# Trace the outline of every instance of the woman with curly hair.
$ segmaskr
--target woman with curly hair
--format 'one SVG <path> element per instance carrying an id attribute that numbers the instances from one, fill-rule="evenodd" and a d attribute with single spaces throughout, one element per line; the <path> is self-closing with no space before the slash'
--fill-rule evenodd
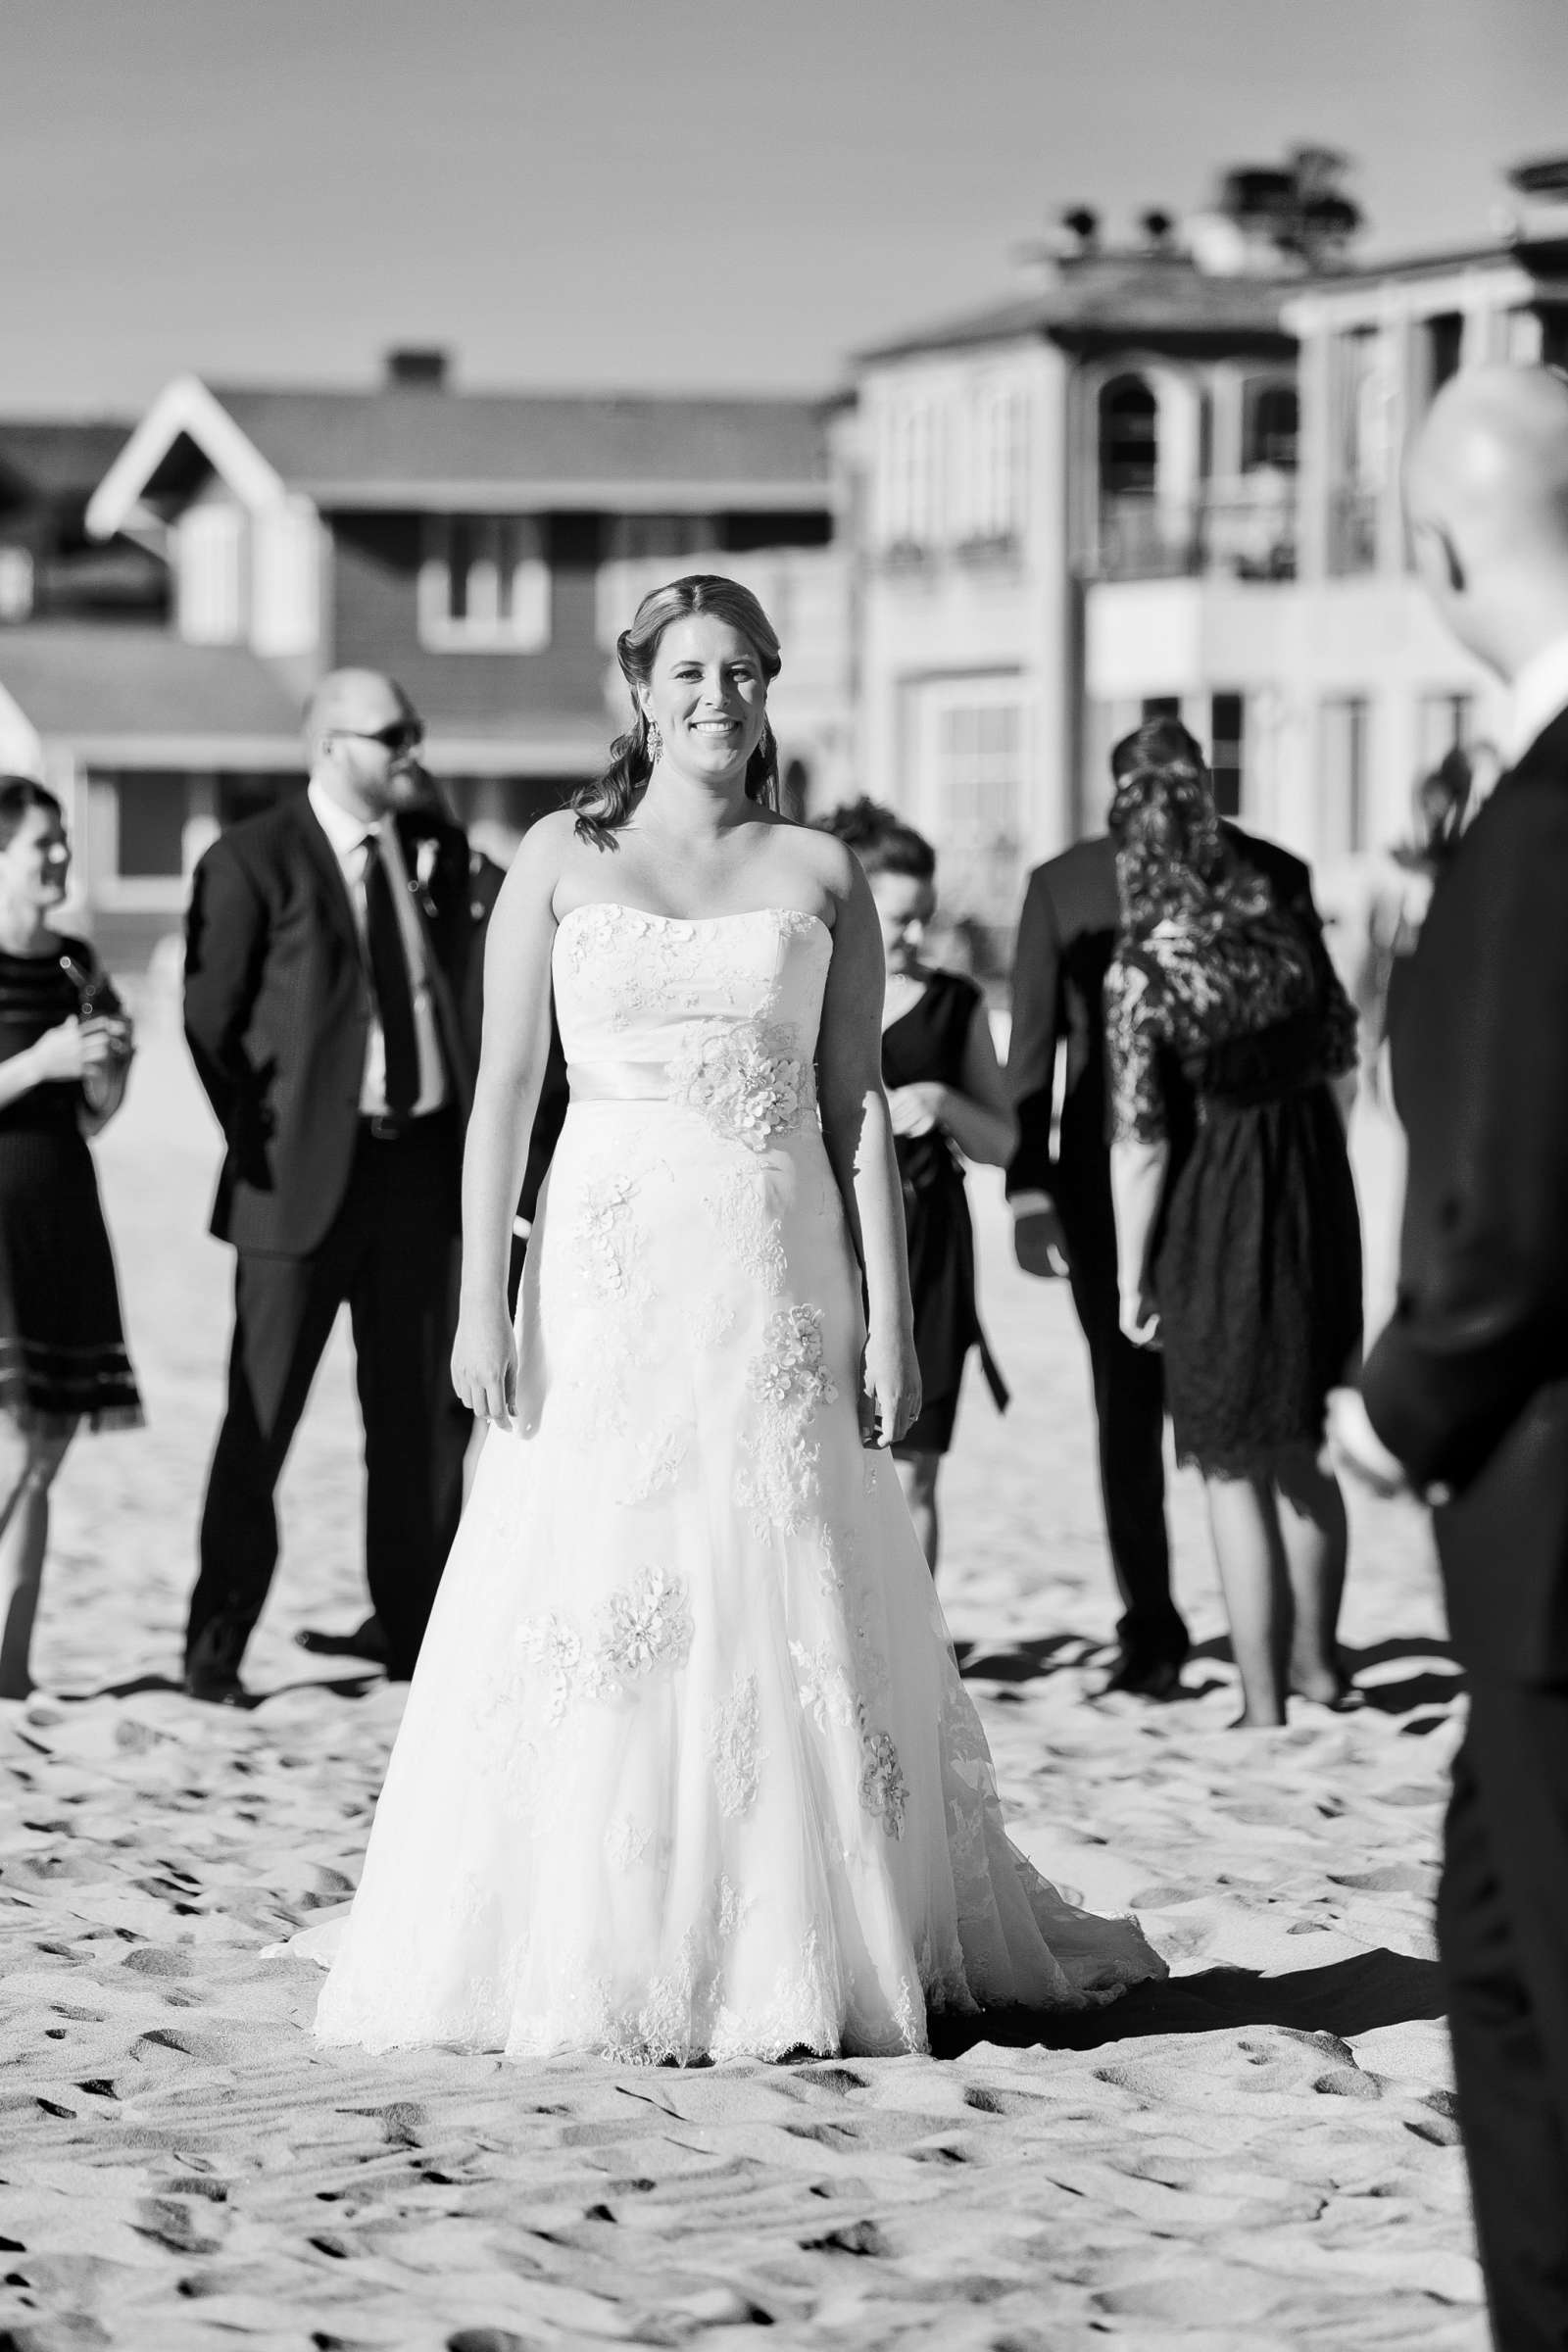
<path id="1" fill-rule="evenodd" d="M 882 1025 L 882 1076 L 887 1093 L 902 1191 L 922 1400 L 919 1415 L 891 1450 L 932 1574 L 938 1565 L 937 1481 L 943 1459 L 952 1446 L 963 1370 L 971 1348 L 976 1348 L 999 1410 L 1007 1395 L 978 1319 L 974 1245 L 964 1182 L 964 1161 L 1005 1166 L 1017 1140 L 980 989 L 963 974 L 929 964 L 921 952 L 935 909 L 936 856 L 930 844 L 892 810 L 864 797 L 820 819 L 821 827 L 853 849 L 869 882 L 888 967 Z"/>
<path id="2" fill-rule="evenodd" d="M 1342 1494 L 1318 1462 L 1328 1392 L 1343 1378 L 1360 1340 L 1360 1241 L 1338 1084 L 1355 1071 L 1356 1017 L 1330 964 L 1311 904 L 1287 905 L 1255 868 L 1243 865 L 1220 823 L 1202 752 L 1177 720 L 1155 718 L 1115 747 L 1111 812 L 1122 924 L 1105 990 L 1122 1330 L 1137 1344 L 1161 1347 L 1178 1457 L 1201 1471 L 1244 1701 L 1243 1726 L 1283 1724 L 1288 1690 L 1333 1703 L 1345 1694 L 1334 1643 L 1348 1539 Z"/>

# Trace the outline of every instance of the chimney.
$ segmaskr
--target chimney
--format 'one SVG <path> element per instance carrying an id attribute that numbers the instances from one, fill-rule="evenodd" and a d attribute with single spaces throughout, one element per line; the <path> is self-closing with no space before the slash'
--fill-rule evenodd
<path id="1" fill-rule="evenodd" d="M 1087 258 L 1098 253 L 1100 238 L 1100 220 L 1097 212 L 1087 207 L 1078 207 L 1065 211 L 1060 217 L 1062 227 L 1073 240 L 1072 258 Z"/>
<path id="2" fill-rule="evenodd" d="M 434 346 L 392 347 L 386 354 L 384 379 L 387 389 L 442 391 L 448 388 L 450 354 L 445 348 Z"/>

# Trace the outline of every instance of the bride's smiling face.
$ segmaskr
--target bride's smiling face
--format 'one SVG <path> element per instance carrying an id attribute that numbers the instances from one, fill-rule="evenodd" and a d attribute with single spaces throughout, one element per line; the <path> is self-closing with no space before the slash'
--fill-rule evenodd
<path id="1" fill-rule="evenodd" d="M 670 624 L 659 641 L 648 686 L 641 692 L 642 707 L 662 737 L 662 758 L 694 780 L 719 785 L 742 776 L 766 725 L 766 679 L 756 649 L 742 631 L 710 614 L 693 614 Z"/>

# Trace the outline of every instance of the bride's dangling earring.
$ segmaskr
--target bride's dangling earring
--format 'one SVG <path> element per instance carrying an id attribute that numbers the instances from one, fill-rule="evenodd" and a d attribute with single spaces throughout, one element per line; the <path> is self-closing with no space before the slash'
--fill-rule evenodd
<path id="1" fill-rule="evenodd" d="M 656 721 L 651 718 L 645 718 L 645 746 L 649 761 L 650 772 L 662 757 L 663 747 L 662 733 Z"/>

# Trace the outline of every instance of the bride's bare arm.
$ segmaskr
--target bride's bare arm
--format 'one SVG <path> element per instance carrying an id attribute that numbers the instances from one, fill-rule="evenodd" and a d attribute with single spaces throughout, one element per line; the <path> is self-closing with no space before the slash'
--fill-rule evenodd
<path id="1" fill-rule="evenodd" d="M 453 1384 L 460 1399 L 485 1418 L 506 1424 L 514 1401 L 516 1363 L 506 1297 L 511 1238 L 549 1047 L 551 954 L 556 927 L 553 900 L 572 820 L 564 812 L 540 819 L 525 837 L 497 898 L 486 941 L 481 1056 L 464 1154 L 461 1311 L 452 1363 Z"/>
<path id="2" fill-rule="evenodd" d="M 866 1285 L 868 1314 L 863 1433 L 885 1445 L 901 1438 L 919 1411 L 920 1394 L 914 1344 L 902 1198 L 890 1115 L 881 1078 L 881 1013 L 886 967 L 875 908 L 863 872 L 853 858 L 847 858 L 816 1055 L 823 1138 Z"/>

